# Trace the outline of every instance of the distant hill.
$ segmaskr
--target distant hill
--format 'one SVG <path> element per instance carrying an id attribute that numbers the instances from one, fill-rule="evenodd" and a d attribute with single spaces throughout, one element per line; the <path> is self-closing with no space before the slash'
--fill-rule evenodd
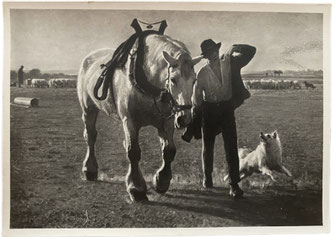
<path id="1" fill-rule="evenodd" d="M 309 78 L 323 78 L 323 71 L 321 70 L 312 70 L 308 69 L 306 70 L 297 70 L 299 71 L 291 70 L 287 70 L 281 71 L 283 73 L 279 76 L 281 77 L 286 78 L 296 77 Z M 278 78 L 278 75 L 274 75 L 274 71 L 278 71 L 280 70 L 266 70 L 262 71 L 248 71 L 242 72 L 242 77 L 245 78 L 257 78 L 272 77 L 277 76 Z M 62 77 L 61 73 L 62 74 L 66 75 L 66 77 L 76 78 L 78 73 L 78 70 L 74 69 L 61 69 L 57 70 L 43 70 L 44 75 L 45 74 L 53 74 L 57 77 L 61 76 Z M 13 75 L 13 79 L 16 80 L 16 75 Z M 12 70 L 11 74 L 17 72 L 13 70 Z M 59 76 L 56 76 L 56 74 L 59 74 Z"/>
<path id="2" fill-rule="evenodd" d="M 61 73 L 69 75 L 76 75 L 78 74 L 78 70 L 72 69 L 65 69 L 63 70 L 43 70 L 43 72 L 51 74 L 56 74 Z"/>
<path id="3" fill-rule="evenodd" d="M 313 78 L 323 78 L 323 71 L 321 70 L 312 70 L 308 69 L 306 70 L 300 70 L 296 71 L 292 70 L 283 70 L 285 71 L 278 70 L 272 70 L 258 71 L 254 71 L 242 72 L 242 77 L 247 78 L 255 78 L 274 77 L 282 77 L 287 78 L 294 77 Z M 281 73 L 280 75 L 274 73 L 275 71 L 279 72 L 280 71 Z"/>

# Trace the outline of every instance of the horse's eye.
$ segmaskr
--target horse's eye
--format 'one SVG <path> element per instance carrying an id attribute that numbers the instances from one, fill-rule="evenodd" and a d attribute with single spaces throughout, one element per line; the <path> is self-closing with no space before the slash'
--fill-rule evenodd
<path id="1" fill-rule="evenodd" d="M 172 68 L 175 69 L 178 67 L 178 64 L 175 64 L 171 65 Z"/>
<path id="2" fill-rule="evenodd" d="M 174 78 L 172 78 L 171 81 L 173 84 L 176 84 L 176 79 Z"/>

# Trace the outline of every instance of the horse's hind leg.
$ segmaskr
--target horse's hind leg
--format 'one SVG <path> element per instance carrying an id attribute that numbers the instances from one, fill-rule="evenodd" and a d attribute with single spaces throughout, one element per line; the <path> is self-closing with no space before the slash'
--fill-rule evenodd
<path id="1" fill-rule="evenodd" d="M 156 192 L 161 193 L 165 193 L 168 189 L 170 185 L 170 182 L 172 178 L 171 164 L 174 159 L 176 153 L 176 149 L 173 138 L 174 131 L 174 127 L 173 123 L 169 123 L 171 124 L 168 124 L 162 128 L 158 129 L 160 141 L 162 148 L 162 165 L 158 171 L 156 173 L 153 178 L 153 184 L 156 191 Z"/>
<path id="2" fill-rule="evenodd" d="M 84 123 L 84 131 L 83 135 L 85 140 L 87 144 L 87 150 L 85 158 L 83 162 L 83 166 L 82 171 L 86 180 L 91 181 L 97 180 L 98 172 L 98 164 L 95 155 L 94 147 L 95 145 L 97 135 L 96 126 L 95 126 L 99 110 L 95 107 L 92 106 L 83 110 L 82 118 Z"/>
<path id="3" fill-rule="evenodd" d="M 130 162 L 128 172 L 126 176 L 126 187 L 132 201 L 144 201 L 148 200 L 146 195 L 147 191 L 146 183 L 144 179 L 139 166 L 139 162 L 141 158 L 141 152 L 138 140 L 139 130 L 131 121 L 126 118 L 123 121 L 123 126 L 125 134 L 125 140 L 124 145 L 126 150 L 127 156 Z"/>

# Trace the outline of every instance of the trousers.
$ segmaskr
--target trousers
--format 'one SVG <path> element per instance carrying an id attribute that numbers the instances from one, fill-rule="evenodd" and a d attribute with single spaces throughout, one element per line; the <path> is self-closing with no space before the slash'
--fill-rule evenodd
<path id="1" fill-rule="evenodd" d="M 221 133 L 224 141 L 224 147 L 229 175 L 229 181 L 232 186 L 240 182 L 238 149 L 237 144 L 237 137 L 236 124 L 234 110 L 235 110 L 231 102 L 223 102 L 215 103 L 203 102 L 202 108 L 200 110 L 196 110 L 195 119 L 192 126 L 194 131 L 197 130 L 197 127 L 201 126 L 202 136 L 202 161 L 203 173 L 205 180 L 212 180 L 214 149 L 215 138 Z"/>

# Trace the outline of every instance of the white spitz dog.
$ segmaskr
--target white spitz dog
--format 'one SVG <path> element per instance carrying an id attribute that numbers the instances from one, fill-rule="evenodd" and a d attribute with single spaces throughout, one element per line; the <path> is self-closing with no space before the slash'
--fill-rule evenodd
<path id="1" fill-rule="evenodd" d="M 292 177 L 291 172 L 287 168 L 282 165 L 282 151 L 280 139 L 277 131 L 270 134 L 266 134 L 260 133 L 260 143 L 254 151 L 250 149 L 246 148 L 239 148 L 238 153 L 239 153 L 240 167 L 240 178 L 243 179 L 255 173 L 261 173 L 269 176 L 275 182 L 275 178 L 273 177 L 272 170 L 280 172 L 285 174 L 290 177 Z M 224 181 L 228 179 L 228 175 L 224 176 Z"/>

